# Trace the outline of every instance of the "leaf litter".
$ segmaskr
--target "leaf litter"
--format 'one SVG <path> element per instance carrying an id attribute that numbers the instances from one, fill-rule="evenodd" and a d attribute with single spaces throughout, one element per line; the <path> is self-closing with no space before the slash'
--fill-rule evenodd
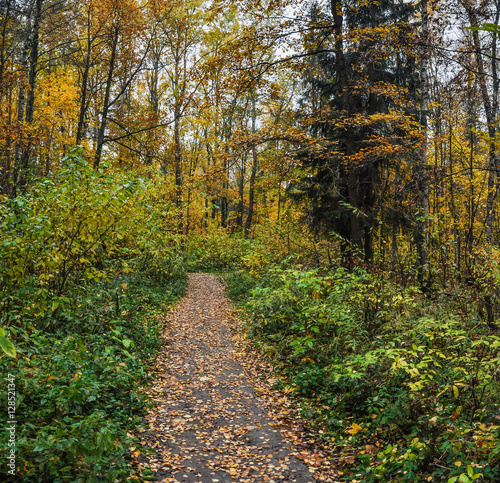
<path id="1" fill-rule="evenodd" d="M 213 274 L 191 274 L 186 295 L 169 314 L 164 334 L 165 346 L 156 363 L 156 378 L 149 390 L 151 398 L 157 403 L 146 418 L 148 429 L 138 431 L 143 445 L 153 448 L 154 454 L 137 456 L 138 463 L 143 469 L 150 468 L 158 482 L 222 483 L 229 482 L 306 483 L 321 482 L 332 483 L 339 481 L 327 448 L 315 442 L 314 435 L 306 432 L 289 395 L 272 388 L 275 382 L 272 369 L 253 349 L 251 343 L 245 339 L 242 323 L 227 298 L 221 280 Z"/>

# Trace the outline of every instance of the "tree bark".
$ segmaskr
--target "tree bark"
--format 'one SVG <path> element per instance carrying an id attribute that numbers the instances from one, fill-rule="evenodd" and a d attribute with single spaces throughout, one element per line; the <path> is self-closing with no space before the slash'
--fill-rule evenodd
<path id="1" fill-rule="evenodd" d="M 42 15 L 42 10 L 43 0 L 36 0 L 34 16 L 34 20 L 30 45 L 29 75 L 28 82 L 28 90 L 26 98 L 25 117 L 26 124 L 31 125 L 33 122 L 37 71 L 38 64 L 39 42 L 39 34 Z M 21 158 L 21 162 L 19 180 L 19 188 L 23 195 L 26 191 L 28 183 L 30 157 L 33 146 L 31 140 L 31 132 L 27 144 L 23 146 Z"/>
<path id="2" fill-rule="evenodd" d="M 347 185 L 346 193 L 347 201 L 350 206 L 349 219 L 349 231 L 348 240 L 349 244 L 343 250 L 343 255 L 348 266 L 352 267 L 355 262 L 355 259 L 359 258 L 363 243 L 363 237 L 361 223 L 358 212 L 359 204 L 359 181 L 357 171 L 359 169 L 354 166 L 345 166 L 343 176 L 345 177 Z M 337 90 L 340 102 L 339 106 L 342 111 L 342 117 L 349 117 L 351 113 L 351 108 L 346 60 L 344 52 L 343 34 L 343 21 L 342 0 L 331 0 L 331 13 L 333 18 L 335 41 L 335 70 L 336 74 Z M 353 128 L 345 129 L 344 136 L 344 148 L 346 157 L 353 155 L 355 152 L 355 142 Z"/>
<path id="3" fill-rule="evenodd" d="M 450 177 L 449 175 L 450 183 L 450 212 L 452 217 L 453 223 L 454 254 L 454 263 L 460 274 L 461 248 L 460 243 L 459 232 L 458 228 L 459 224 L 457 216 L 457 212 L 455 198 L 455 183 L 453 175 L 454 175 L 454 159 L 452 145 L 453 147 L 452 130 L 452 125 L 450 120 L 449 123 L 449 138 L 448 142 L 449 146 L 449 165 Z"/>
<path id="4" fill-rule="evenodd" d="M 428 4 L 427 0 L 421 0 L 422 34 L 421 65 L 421 81 L 422 87 L 420 109 L 421 113 L 420 118 L 422 141 L 416 167 L 416 179 L 418 187 L 418 209 L 416 215 L 416 225 L 417 231 L 416 235 L 418 260 L 417 275 L 418 282 L 422 289 L 428 289 L 430 282 L 430 269 L 429 246 L 430 241 L 429 230 L 429 191 L 427 167 L 427 150 L 429 95 L 428 61 L 429 57 L 428 39 L 429 35 L 429 25 Z"/>
<path id="5" fill-rule="evenodd" d="M 83 138 L 83 131 L 85 123 L 85 117 L 87 109 L 87 93 L 89 76 L 91 61 L 92 44 L 93 40 L 91 34 L 91 17 L 90 6 L 87 12 L 87 47 L 85 57 L 85 63 L 82 75 L 79 115 L 76 138 L 76 145 L 80 145 Z"/>
<path id="6" fill-rule="evenodd" d="M 2 12 L 2 16 L 3 20 L 2 25 L 0 55 L 0 104 L 2 103 L 6 87 L 4 83 L 5 64 L 6 62 L 5 50 L 8 21 L 9 21 L 12 3 L 12 0 L 7 0 L 4 5 Z M 10 197 L 13 188 L 12 184 L 11 161 L 11 142 L 10 129 L 6 135 L 4 152 L 5 158 L 5 163 L 1 178 L 0 192 Z M 12 88 L 10 85 L 8 90 L 7 125 L 11 127 L 12 113 Z"/>
<path id="7" fill-rule="evenodd" d="M 238 204 L 237 225 L 240 230 L 240 234 L 243 227 L 244 205 L 244 193 L 245 177 L 245 173 L 246 155 L 243 154 L 241 158 L 240 175 L 238 182 L 239 201 Z"/>
<path id="8" fill-rule="evenodd" d="M 249 186 L 249 196 L 248 213 L 244 229 L 244 238 L 249 239 L 252 222 L 254 214 L 255 192 L 255 182 L 257 173 L 258 165 L 258 158 L 255 144 L 252 149 L 252 165 Z M 256 131 L 256 94 L 252 92 L 252 133 L 254 134 Z"/>
<path id="9" fill-rule="evenodd" d="M 20 128 L 19 138 L 15 145 L 13 182 L 11 192 L 11 196 L 16 197 L 18 189 L 22 183 L 22 157 L 25 147 L 24 145 L 25 139 L 24 131 L 22 127 L 25 119 L 26 97 L 26 89 L 24 83 L 22 83 L 19 90 L 17 106 L 17 123 Z M 20 65 L 21 66 L 20 70 L 27 72 L 29 68 L 29 58 L 32 28 L 31 29 L 32 13 L 32 9 L 33 5 L 32 4 L 27 15 L 26 37 L 24 42 Z"/>
<path id="10" fill-rule="evenodd" d="M 3 81 L 6 60 L 5 56 L 5 52 L 6 36 L 7 31 L 8 21 L 10 17 L 10 13 L 12 0 L 7 0 L 4 5 L 2 13 L 2 19 L 3 17 L 2 26 L 2 30 L 0 42 L 1 42 L 0 51 L 0 102 L 3 97 L 3 88 L 4 90 Z"/>
<path id="11" fill-rule="evenodd" d="M 486 82 L 486 75 L 481 44 L 477 30 L 472 30 L 472 37 L 476 60 L 476 67 L 479 84 L 485 112 L 490 143 L 489 144 L 489 156 L 488 169 L 486 218 L 485 222 L 486 226 L 486 238 L 488 246 L 491 245 L 493 237 L 493 218 L 495 178 L 496 169 L 499 162 L 495 144 L 496 128 L 496 119 L 498 108 L 498 78 L 495 61 L 493 61 L 493 101 L 490 97 Z M 476 13 L 473 5 L 471 5 L 470 0 L 466 0 L 465 5 L 471 26 L 478 26 L 478 21 Z M 496 50 L 496 36 L 494 36 L 493 43 L 494 50 Z M 499 8 L 497 3 L 497 10 Z"/>
<path id="12" fill-rule="evenodd" d="M 105 91 L 105 95 L 101 121 L 98 133 L 96 151 L 93 166 L 94 170 L 98 168 L 101 160 L 102 151 L 104 143 L 105 132 L 107 125 L 108 114 L 110 105 L 110 96 L 112 85 L 115 65 L 116 53 L 119 35 L 119 29 L 115 25 L 111 41 L 111 53 L 108 74 Z"/>

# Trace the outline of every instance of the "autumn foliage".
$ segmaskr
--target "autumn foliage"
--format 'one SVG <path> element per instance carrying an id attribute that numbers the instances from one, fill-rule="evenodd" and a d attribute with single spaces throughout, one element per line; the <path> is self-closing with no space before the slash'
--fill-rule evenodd
<path id="1" fill-rule="evenodd" d="M 21 444 L 29 462 L 20 481 L 54 481 L 78 474 L 88 482 L 95 462 L 100 482 L 110 458 L 117 462 L 129 450 L 109 436 L 115 423 L 125 436 L 128 418 L 140 417 L 144 402 L 122 402 L 127 384 L 138 389 L 158 348 L 152 340 L 160 329 L 143 318 L 164 306 L 156 291 L 165 286 L 169 302 L 181 293 L 186 271 L 230 271 L 228 289 L 235 300 L 247 300 L 252 317 L 251 331 L 263 350 L 276 362 L 303 412 L 325 427 L 325 441 L 340 448 L 339 467 L 346 481 L 479 481 L 498 480 L 497 423 L 500 262 L 498 210 L 499 166 L 499 4 L 469 0 L 404 2 L 333 0 L 329 2 L 190 0 L 6 0 L 0 3 L 0 338 L 3 369 L 17 367 L 26 377 L 27 404 L 33 412 Z M 51 386 L 48 344 L 59 347 L 62 361 L 53 377 L 68 391 L 60 400 L 55 390 L 44 400 L 39 388 Z M 101 370 L 120 380 L 99 406 L 95 392 L 81 393 L 83 385 L 99 385 Z M 79 383 L 81 370 L 92 366 L 89 346 L 98 350 L 107 339 L 110 349 L 100 355 L 95 379 Z M 98 428 L 114 403 L 128 408 L 114 415 L 99 437 L 84 427 Z M 134 473 L 124 462 L 108 481 Z M 63 431 L 40 423 L 50 418 L 65 426 Z M 130 380 L 112 365 L 137 371 Z M 135 321 L 145 324 L 143 335 L 132 334 Z M 88 441 L 92 452 L 76 441 Z M 74 439 L 63 440 L 67 430 Z"/>

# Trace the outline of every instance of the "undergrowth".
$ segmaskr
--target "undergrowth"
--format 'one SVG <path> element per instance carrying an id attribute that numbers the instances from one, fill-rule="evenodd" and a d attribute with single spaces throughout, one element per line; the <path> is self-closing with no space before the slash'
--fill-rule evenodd
<path id="1" fill-rule="evenodd" d="M 150 365 L 160 348 L 163 313 L 183 292 L 187 280 L 177 237 L 172 228 L 175 214 L 151 180 L 120 172 L 108 173 L 93 170 L 79 152 L 75 152 L 63 160 L 64 167 L 49 179 L 40 179 L 25 195 L 12 199 L 0 198 L 0 366 L 3 388 L 0 392 L 0 424 L 7 429 L 8 384 L 15 384 L 15 435 L 11 441 L 9 431 L 1 431 L 0 450 L 3 457 L 2 481 L 62 483 L 101 483 L 139 479 L 130 454 L 141 449 L 130 433 L 140 425 L 149 403 L 143 388 L 151 376 Z M 9 474 L 6 456 L 15 449 L 15 471 Z"/>
<path id="2" fill-rule="evenodd" d="M 249 334 L 278 367 L 283 377 L 283 384 L 294 395 L 304 417 L 313 422 L 327 442 L 336 448 L 338 469 L 343 481 L 359 482 L 418 481 L 445 482 L 500 481 L 500 433 L 498 404 L 500 393 L 500 334 L 479 318 L 472 307 L 468 310 L 467 293 L 457 293 L 449 300 L 428 300 L 415 289 L 400 290 L 388 280 L 361 270 L 350 272 L 344 269 L 326 271 L 299 269 L 280 269 L 270 267 L 257 278 L 245 270 L 227 276 L 228 292 L 240 305 L 245 300 L 249 321 Z"/>
<path id="3" fill-rule="evenodd" d="M 10 333 L 16 338 L 17 360 L 3 358 L 0 362 L 2 374 L 12 374 L 15 378 L 17 397 L 16 460 L 21 463 L 17 477 L 11 481 L 36 482 L 101 482 L 126 481 L 136 473 L 130 462 L 131 447 L 138 447 L 138 441 L 128 436 L 128 432 L 140 426 L 149 403 L 142 389 L 151 376 L 150 365 L 161 345 L 162 314 L 170 304 L 182 294 L 185 283 L 180 279 L 167 283 L 157 283 L 135 275 L 129 275 L 95 286 L 79 303 L 72 314 L 78 325 L 63 326 L 51 331 L 37 329 L 31 326 L 20 330 L 11 328 Z M 3 439 L 1 448 L 4 455 L 7 449 L 7 441 Z M 6 393 L 2 393 L 2 407 L 6 408 Z M 2 425 L 6 424 L 4 410 Z"/>

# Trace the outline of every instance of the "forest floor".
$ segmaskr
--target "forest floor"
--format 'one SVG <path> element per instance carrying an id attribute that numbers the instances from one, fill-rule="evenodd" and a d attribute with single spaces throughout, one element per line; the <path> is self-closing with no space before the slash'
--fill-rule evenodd
<path id="1" fill-rule="evenodd" d="M 247 482 L 290 483 L 335 482 L 337 475 L 325 448 L 315 443 L 313 434 L 306 431 L 288 394 L 273 389 L 275 380 L 272 370 L 246 340 L 243 325 L 227 298 L 221 280 L 213 274 L 191 274 L 186 295 L 167 316 L 164 348 L 157 362 L 155 383 L 150 387 L 151 395 L 157 404 L 147 417 L 149 428 L 140 434 L 143 444 L 155 449 L 155 454 L 140 457 L 140 465 L 150 467 L 158 482 Z"/>

